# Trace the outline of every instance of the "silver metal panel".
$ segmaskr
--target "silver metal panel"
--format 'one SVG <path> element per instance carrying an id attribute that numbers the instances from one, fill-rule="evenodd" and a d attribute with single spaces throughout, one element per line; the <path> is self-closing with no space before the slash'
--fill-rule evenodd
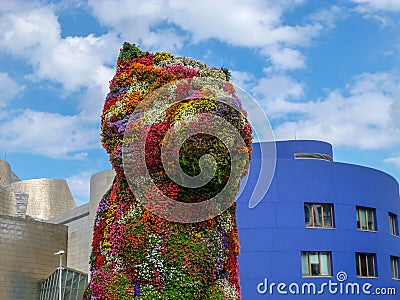
<path id="1" fill-rule="evenodd" d="M 0 186 L 5 186 L 11 183 L 12 174 L 10 165 L 4 160 L 0 160 Z"/>
<path id="2" fill-rule="evenodd" d="M 14 192 L 20 192 L 28 194 L 28 202 L 26 214 L 36 219 L 45 220 L 65 212 L 76 207 L 66 180 L 42 178 L 43 179 L 34 179 L 15 182 L 9 185 Z"/>
<path id="3" fill-rule="evenodd" d="M 0 214 L 5 215 L 10 215 L 14 216 L 16 213 L 16 202 L 14 193 L 10 190 L 6 188 L 2 187 L 0 187 Z"/>
<path id="4" fill-rule="evenodd" d="M 40 287 L 40 282 L 47 278 L 58 266 L 59 262 L 59 257 L 52 254 L 61 249 L 67 249 L 67 226 L 48 223 L 16 217 L 6 216 L 0 216 L 0 299 L 27 300 L 34 300 L 39 299 Z"/>

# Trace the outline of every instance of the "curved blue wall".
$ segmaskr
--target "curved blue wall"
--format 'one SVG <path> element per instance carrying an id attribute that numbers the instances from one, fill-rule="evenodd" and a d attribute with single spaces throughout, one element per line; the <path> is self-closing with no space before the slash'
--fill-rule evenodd
<path id="1" fill-rule="evenodd" d="M 332 156 L 332 148 L 330 144 L 318 141 L 305 141 L 298 140 L 276 142 L 277 157 L 275 173 L 270 188 L 259 204 L 255 208 L 249 209 L 248 204 L 258 177 L 261 160 L 268 157 L 268 151 L 264 151 L 262 159 L 260 149 L 268 149 L 268 143 L 253 143 L 253 153 L 247 185 L 237 201 L 237 213 L 241 251 L 239 261 L 243 300 L 272 299 L 400 299 L 400 281 L 392 279 L 390 256 L 400 256 L 400 237 L 390 235 L 388 212 L 400 215 L 399 187 L 395 179 L 386 173 L 370 168 L 318 159 L 294 159 L 294 153 L 314 153 Z M 301 251 L 331 251 L 332 277 L 303 277 L 301 266 Z M 304 216 L 304 202 L 327 203 L 333 204 L 335 226 L 331 229 L 319 228 L 306 228 Z M 376 253 L 377 278 L 357 278 L 355 252 Z M 356 206 L 375 207 L 377 231 L 373 232 L 361 231 L 357 229 L 356 214 Z M 336 276 L 340 272 L 346 272 L 347 280 L 339 281 Z M 296 293 L 296 283 L 300 290 L 299 294 L 292 294 L 288 286 L 293 283 L 291 291 Z M 380 293 L 393 293 L 395 287 L 396 295 L 376 295 Z M 312 284 L 317 288 L 314 296 Z M 276 289 L 281 282 L 280 292 Z M 276 283 L 271 290 L 270 283 Z M 304 290 L 302 294 L 302 286 L 305 282 Z M 360 288 L 358 295 L 356 285 Z M 354 286 L 354 293 L 350 285 Z"/>

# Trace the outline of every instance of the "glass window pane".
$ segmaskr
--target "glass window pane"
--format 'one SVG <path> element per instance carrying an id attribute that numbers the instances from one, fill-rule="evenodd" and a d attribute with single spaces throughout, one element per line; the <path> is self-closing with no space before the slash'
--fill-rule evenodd
<path id="1" fill-rule="evenodd" d="M 374 259 L 374 255 L 370 254 L 368 256 L 367 254 L 368 268 L 368 276 L 375 276 L 375 268 Z"/>
<path id="2" fill-rule="evenodd" d="M 330 275 L 330 264 L 329 253 L 323 252 L 321 253 L 320 254 L 321 271 L 321 275 Z"/>
<path id="3" fill-rule="evenodd" d="M 363 230 L 367 230 L 366 212 L 365 209 L 360 209 L 361 221 L 361 229 Z"/>
<path id="4" fill-rule="evenodd" d="M 309 264 L 308 257 L 308 253 L 306 252 L 302 252 L 301 255 L 302 272 L 302 275 L 306 275 L 306 276 L 310 275 Z"/>
<path id="5" fill-rule="evenodd" d="M 368 272 L 367 271 L 367 264 L 366 259 L 367 259 L 365 254 L 360 254 L 361 271 L 361 276 L 367 276 Z"/>
<path id="6" fill-rule="evenodd" d="M 317 264 L 319 263 L 318 252 L 310 252 L 309 255 L 310 259 L 310 263 L 313 264 Z"/>
<path id="7" fill-rule="evenodd" d="M 311 208 L 309 204 L 305 204 L 304 206 L 305 222 L 306 226 L 312 226 L 312 217 Z"/>
<path id="8" fill-rule="evenodd" d="M 87 283 L 87 275 L 82 273 L 75 272 L 67 268 L 64 268 L 62 274 L 62 294 L 64 300 L 71 300 L 82 299 L 82 295 Z M 58 294 L 59 290 L 58 288 L 59 284 L 58 277 L 58 269 L 48 278 L 42 286 L 41 294 L 43 294 L 43 300 L 52 299 L 58 299 Z"/>
<path id="9" fill-rule="evenodd" d="M 320 268 L 319 264 L 311 264 L 311 275 L 314 276 L 320 276 Z"/>
<path id="10" fill-rule="evenodd" d="M 311 275 L 315 276 L 319 276 L 320 274 L 320 268 L 318 252 L 310 252 L 309 256 L 311 268 Z"/>
<path id="11" fill-rule="evenodd" d="M 356 264 L 357 276 L 361 276 L 360 267 L 360 255 L 358 254 L 356 254 Z"/>
<path id="12" fill-rule="evenodd" d="M 76 273 L 75 275 L 74 273 L 74 276 L 72 284 L 72 289 L 77 289 L 78 287 L 79 280 L 80 274 Z"/>
<path id="13" fill-rule="evenodd" d="M 390 233 L 393 235 L 397 235 L 397 216 L 393 214 L 389 214 L 390 226 Z"/>
<path id="14" fill-rule="evenodd" d="M 319 227 L 323 226 L 322 225 L 322 209 L 321 205 L 316 205 L 316 204 L 313 206 L 314 210 L 314 226 Z"/>
<path id="15" fill-rule="evenodd" d="M 389 218 L 390 232 L 393 236 L 394 235 L 393 228 L 393 218 L 389 213 Z"/>
<path id="16" fill-rule="evenodd" d="M 391 256 L 391 264 L 392 278 L 396 279 L 400 278 L 398 276 L 398 257 L 395 257 Z"/>
<path id="17" fill-rule="evenodd" d="M 368 209 L 367 211 L 368 217 L 368 230 L 373 230 L 371 231 L 375 230 L 374 221 L 374 214 L 372 209 Z"/>
<path id="18" fill-rule="evenodd" d="M 331 227 L 333 226 L 331 210 L 331 205 L 323 205 L 324 219 L 324 226 L 327 227 Z"/>

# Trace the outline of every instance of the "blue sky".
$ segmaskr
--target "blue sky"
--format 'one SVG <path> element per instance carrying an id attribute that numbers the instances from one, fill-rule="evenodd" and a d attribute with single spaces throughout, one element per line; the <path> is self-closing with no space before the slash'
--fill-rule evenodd
<path id="1" fill-rule="evenodd" d="M 171 51 L 177 55 L 196 58 L 211 66 L 226 67 L 232 71 L 233 81 L 252 95 L 262 107 L 271 122 L 276 139 L 321 139 L 334 144 L 335 160 L 364 165 L 380 169 L 400 179 L 400 1 L 396 0 L 282 0 L 218 0 L 185 1 L 181 0 L 117 1 L 15 1 L 0 0 L 0 159 L 6 158 L 17 175 L 22 179 L 46 177 L 67 179 L 78 205 L 88 201 L 90 175 L 110 168 L 107 155 L 100 145 L 99 120 L 109 81 L 113 77 L 118 52 L 124 40 L 138 44 L 144 51 Z"/>

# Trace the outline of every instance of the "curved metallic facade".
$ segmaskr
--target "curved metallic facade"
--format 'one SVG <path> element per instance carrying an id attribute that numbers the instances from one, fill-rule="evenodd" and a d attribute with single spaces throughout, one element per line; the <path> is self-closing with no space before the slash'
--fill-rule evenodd
<path id="1" fill-rule="evenodd" d="M 36 219 L 45 220 L 65 212 L 76 207 L 66 180 L 42 178 L 43 179 L 34 179 L 15 182 L 9 185 L 14 192 L 20 192 L 28 194 L 28 202 L 26 214 Z"/>
<path id="2" fill-rule="evenodd" d="M 0 187 L 0 215 L 9 215 L 14 216 L 16 213 L 16 206 L 15 195 L 9 189 L 4 187 Z"/>
<path id="3" fill-rule="evenodd" d="M 24 300 L 31 299 L 39 299 L 40 287 L 40 282 L 45 279 L 58 267 L 59 261 L 59 257 L 52 254 L 61 249 L 66 249 L 67 245 L 67 236 L 68 230 L 67 226 L 47 223 L 38 221 L 9 216 L 0 216 L 0 256 L 1 260 L 0 273 L 0 299 Z"/>
<path id="4" fill-rule="evenodd" d="M 8 162 L 4 160 L 0 160 L 0 186 L 5 186 L 12 183 L 20 180 L 17 175 L 14 174 Z"/>
<path id="5" fill-rule="evenodd" d="M 0 186 L 5 186 L 11 183 L 11 177 L 12 177 L 11 173 L 11 168 L 7 161 L 1 160 L 0 161 Z"/>

